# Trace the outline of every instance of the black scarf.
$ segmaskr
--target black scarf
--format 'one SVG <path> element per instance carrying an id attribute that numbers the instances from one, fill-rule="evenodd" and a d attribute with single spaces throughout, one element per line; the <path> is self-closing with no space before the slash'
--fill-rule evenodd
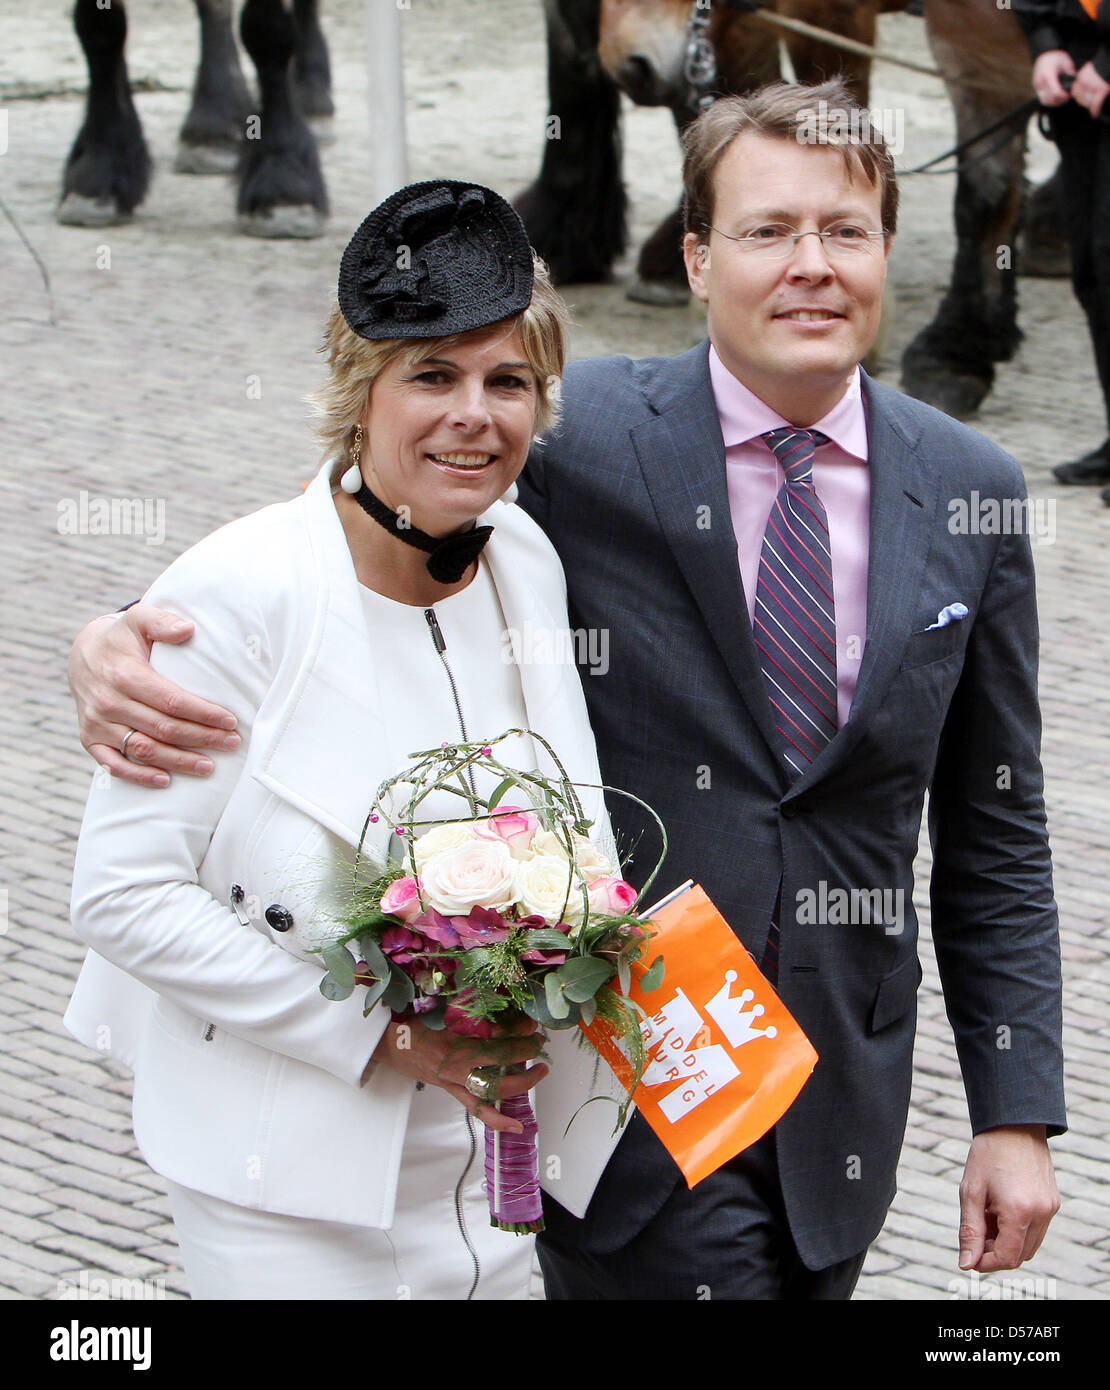
<path id="1" fill-rule="evenodd" d="M 466 532 L 442 538 L 433 537 L 413 525 L 381 501 L 364 483 L 353 498 L 365 512 L 393 535 L 405 542 L 429 553 L 427 568 L 432 578 L 444 585 L 457 583 L 471 563 L 478 557 L 494 529 L 491 525 L 477 526 Z"/>

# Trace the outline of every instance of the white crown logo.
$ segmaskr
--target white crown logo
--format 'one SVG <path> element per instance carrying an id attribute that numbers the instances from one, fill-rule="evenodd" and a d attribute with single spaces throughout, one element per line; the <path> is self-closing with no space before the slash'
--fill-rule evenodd
<path id="1" fill-rule="evenodd" d="M 754 1028 L 753 1021 L 765 1013 L 763 1004 L 756 1004 L 746 1011 L 743 1007 L 755 998 L 753 990 L 745 989 L 738 998 L 730 997 L 730 986 L 737 978 L 737 972 L 730 970 L 725 973 L 725 986 L 706 1004 L 706 1011 L 721 1029 L 732 1047 L 737 1048 L 759 1037 L 775 1038 L 778 1030 L 772 1024 L 765 1029 Z"/>

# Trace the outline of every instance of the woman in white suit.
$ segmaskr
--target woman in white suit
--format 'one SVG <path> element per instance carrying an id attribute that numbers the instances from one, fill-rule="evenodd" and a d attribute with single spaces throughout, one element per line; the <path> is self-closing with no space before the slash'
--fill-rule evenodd
<path id="1" fill-rule="evenodd" d="M 76 1036 L 134 1068 L 134 1131 L 143 1156 L 166 1180 L 193 1297 L 386 1298 L 527 1297 L 532 1242 L 489 1228 L 471 1119 L 504 1129 L 518 1127 L 482 1098 L 477 1066 L 535 1060 L 540 1040 L 526 1033 L 484 1044 L 393 1022 L 380 1007 L 364 1018 L 360 988 L 343 1004 L 323 999 L 317 945 L 336 929 L 337 897 L 376 788 L 421 748 L 518 726 L 541 731 L 581 783 L 600 781 L 576 670 L 565 665 L 513 665 L 505 632 L 566 627 L 565 586 L 553 548 L 531 520 L 506 499 L 534 436 L 550 423 L 565 350 L 565 310 L 533 259 L 517 215 L 490 190 L 441 180 L 400 190 L 367 218 L 345 251 L 327 342 L 331 376 L 320 397 L 329 460 L 302 496 L 231 523 L 186 552 L 152 587 L 148 599 L 197 623 L 188 644 L 156 648 L 160 672 L 235 711 L 242 743 L 204 780 L 180 777 L 159 793 L 119 781 L 92 789 L 79 844 L 73 890 L 73 925 L 91 949 L 65 1020 Z M 588 1190 L 606 1160 L 607 1145 L 581 1155 L 576 1177 Z M 534 1086 L 548 1069 L 541 1062 L 501 1082 L 504 1096 Z M 519 766 L 546 769 L 539 749 L 522 737 L 513 755 Z M 385 860 L 381 835 L 367 845 Z"/>

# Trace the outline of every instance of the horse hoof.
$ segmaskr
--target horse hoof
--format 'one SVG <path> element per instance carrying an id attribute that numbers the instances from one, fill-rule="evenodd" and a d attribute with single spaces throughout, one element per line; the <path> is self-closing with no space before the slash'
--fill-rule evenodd
<path id="1" fill-rule="evenodd" d="M 180 174 L 203 176 L 232 174 L 237 170 L 240 154 L 239 145 L 215 144 L 196 144 L 182 141 L 178 144 L 173 171 Z"/>
<path id="2" fill-rule="evenodd" d="M 626 291 L 626 298 L 634 302 L 659 307 L 681 307 L 687 305 L 690 299 L 689 290 L 671 282 L 661 281 L 646 281 L 638 278 Z"/>
<path id="3" fill-rule="evenodd" d="M 973 417 L 991 389 L 992 382 L 981 377 L 944 370 L 903 370 L 902 387 L 911 396 L 942 411 L 952 417 L 961 420 Z"/>
<path id="4" fill-rule="evenodd" d="M 125 224 L 132 220 L 132 214 L 122 211 L 112 198 L 95 198 L 72 192 L 65 195 L 57 209 L 56 220 L 61 224 L 85 227 L 101 227 Z"/>
<path id="5" fill-rule="evenodd" d="M 245 235 L 273 239 L 312 239 L 323 235 L 327 218 L 313 205 L 280 205 L 239 215 L 237 220 L 238 230 Z"/>
<path id="6" fill-rule="evenodd" d="M 1071 260 L 1070 247 L 1065 239 L 1030 239 L 1019 251 L 1017 263 L 1018 273 L 1022 276 L 1034 278 L 1057 278 L 1068 279 L 1071 275 Z"/>

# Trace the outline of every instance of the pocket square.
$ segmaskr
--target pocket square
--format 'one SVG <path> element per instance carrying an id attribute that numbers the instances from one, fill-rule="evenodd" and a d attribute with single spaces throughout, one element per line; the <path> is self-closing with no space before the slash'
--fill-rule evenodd
<path id="1" fill-rule="evenodd" d="M 968 616 L 969 610 L 967 606 L 959 602 L 948 605 L 941 609 L 938 615 L 937 621 L 924 630 L 929 631 L 948 626 L 952 622 L 961 620 Z"/>

